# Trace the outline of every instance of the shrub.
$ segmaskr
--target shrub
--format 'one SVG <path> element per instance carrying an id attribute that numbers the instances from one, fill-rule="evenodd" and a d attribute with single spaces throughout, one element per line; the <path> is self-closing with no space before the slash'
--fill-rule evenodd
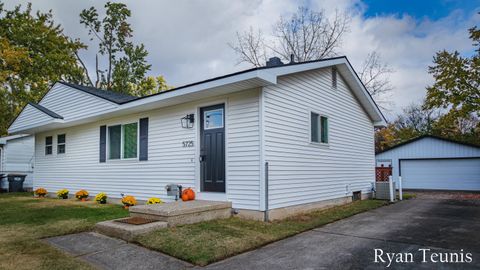
<path id="1" fill-rule="evenodd" d="M 39 188 L 34 191 L 35 195 L 40 196 L 38 197 L 43 197 L 47 194 L 47 190 L 44 188 Z"/>
<path id="2" fill-rule="evenodd" d="M 149 199 L 148 200 L 146 203 L 147 205 L 156 204 L 161 204 L 164 202 L 160 199 L 155 197 L 153 197 Z"/>
<path id="3" fill-rule="evenodd" d="M 84 199 L 88 198 L 89 194 L 86 190 L 81 190 L 77 192 L 76 191 L 75 197 L 80 200 L 83 199 Z"/>
<path id="4" fill-rule="evenodd" d="M 69 190 L 65 189 L 64 189 L 57 191 L 57 197 L 60 198 L 66 199 L 68 198 Z"/>
<path id="5" fill-rule="evenodd" d="M 137 204 L 137 202 L 134 196 L 126 196 L 122 198 L 122 203 L 126 206 L 133 206 Z"/>
<path id="6" fill-rule="evenodd" d="M 103 192 L 100 193 L 95 196 L 95 201 L 96 201 L 101 204 L 105 204 L 107 200 L 107 194 Z"/>

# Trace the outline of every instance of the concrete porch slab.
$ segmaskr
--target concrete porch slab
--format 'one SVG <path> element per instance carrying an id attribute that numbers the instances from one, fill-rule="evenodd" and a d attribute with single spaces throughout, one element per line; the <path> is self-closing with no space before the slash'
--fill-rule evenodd
<path id="1" fill-rule="evenodd" d="M 167 223 L 162 221 L 158 221 L 150 223 L 139 225 L 135 225 L 124 223 L 118 222 L 117 220 L 129 219 L 127 218 L 121 218 L 123 219 L 111 220 L 102 222 L 95 224 L 95 231 L 105 235 L 122 239 L 126 241 L 131 241 L 137 236 L 143 234 L 148 233 L 155 230 L 167 227 Z"/>
<path id="2" fill-rule="evenodd" d="M 180 201 L 162 204 L 146 205 L 135 206 L 129 208 L 130 216 L 134 217 L 136 216 L 167 222 L 169 227 L 183 224 L 188 224 L 215 219 L 228 218 L 231 216 L 231 209 L 232 205 L 231 202 L 212 201 L 200 200 L 195 200 L 186 202 Z"/>

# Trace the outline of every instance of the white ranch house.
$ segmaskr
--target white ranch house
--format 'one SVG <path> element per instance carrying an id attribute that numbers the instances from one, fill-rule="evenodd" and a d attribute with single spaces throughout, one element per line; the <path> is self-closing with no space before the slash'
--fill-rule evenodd
<path id="1" fill-rule="evenodd" d="M 169 201 L 164 187 L 171 182 L 195 189 L 198 199 L 230 200 L 239 213 L 260 219 L 266 209 L 278 216 L 310 208 L 350 201 L 354 192 L 360 191 L 363 197 L 370 195 L 375 178 L 374 127 L 385 125 L 385 119 L 356 74 L 345 56 L 316 61 L 285 64 L 271 62 L 265 67 L 251 69 L 176 88 L 172 90 L 140 98 L 122 95 L 102 90 L 60 82 L 56 83 L 38 104 L 28 104 L 9 128 L 10 134 L 26 133 L 35 135 L 35 157 L 34 188 L 43 187 L 52 192 L 65 188 L 73 192 L 86 188 L 92 195 L 105 191 L 111 198 L 120 198 L 122 192 L 144 200 L 154 196 Z"/>

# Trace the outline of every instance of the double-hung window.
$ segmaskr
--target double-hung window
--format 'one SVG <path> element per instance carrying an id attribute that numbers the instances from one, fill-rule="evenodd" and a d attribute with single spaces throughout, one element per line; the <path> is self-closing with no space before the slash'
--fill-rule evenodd
<path id="1" fill-rule="evenodd" d="M 46 137 L 45 138 L 45 155 L 51 155 L 53 151 L 53 138 L 52 136 L 48 136 Z"/>
<path id="2" fill-rule="evenodd" d="M 138 123 L 134 122 L 136 123 L 132 123 L 121 125 L 108 126 L 108 155 L 109 159 L 128 159 L 137 158 L 138 146 Z"/>
<path id="3" fill-rule="evenodd" d="M 64 134 L 60 134 L 58 135 L 57 136 L 57 154 L 65 154 L 66 150 L 66 135 Z"/>
<path id="4" fill-rule="evenodd" d="M 328 143 L 328 118 L 317 113 L 311 112 L 311 142 L 320 143 Z"/>

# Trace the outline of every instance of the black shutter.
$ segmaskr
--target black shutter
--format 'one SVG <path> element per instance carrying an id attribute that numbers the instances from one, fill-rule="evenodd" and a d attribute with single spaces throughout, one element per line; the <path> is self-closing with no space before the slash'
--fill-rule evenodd
<path id="1" fill-rule="evenodd" d="M 99 162 L 101 162 L 101 163 L 106 161 L 106 126 L 104 125 L 105 126 L 100 126 L 100 141 L 99 158 Z"/>
<path id="2" fill-rule="evenodd" d="M 140 148 L 139 159 L 140 161 L 144 161 L 148 160 L 148 127 L 149 123 L 148 118 L 141 118 L 140 121 L 140 135 L 139 137 L 140 141 L 140 145 L 139 150 Z"/>

